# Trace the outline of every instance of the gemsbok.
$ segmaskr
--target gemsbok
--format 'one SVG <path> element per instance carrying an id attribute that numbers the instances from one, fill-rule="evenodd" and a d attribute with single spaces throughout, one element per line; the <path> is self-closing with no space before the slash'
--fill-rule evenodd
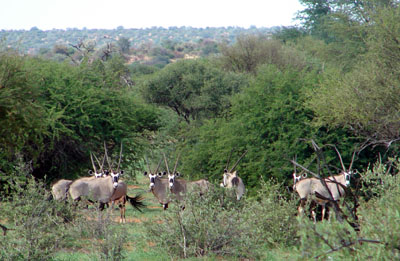
<path id="1" fill-rule="evenodd" d="M 350 178 L 352 174 L 351 168 L 354 159 L 353 155 L 353 159 L 348 170 L 346 170 L 340 157 L 340 160 L 343 170 L 340 174 L 332 176 L 325 178 L 318 178 L 314 177 L 308 178 L 301 178 L 302 175 L 296 177 L 296 173 L 293 173 L 294 182 L 293 189 L 297 192 L 300 197 L 300 204 L 298 208 L 298 211 L 301 216 L 304 212 L 304 207 L 308 198 L 314 196 L 315 203 L 322 206 L 322 220 L 324 220 L 326 211 L 326 205 L 332 201 L 337 202 L 341 198 L 345 197 L 346 192 L 346 188 L 350 185 Z M 315 223 L 316 221 L 316 215 L 314 211 L 312 211 L 312 215 Z"/>
<path id="2" fill-rule="evenodd" d="M 164 159 L 168 175 L 168 181 L 170 192 L 176 195 L 178 200 L 182 200 L 183 196 L 185 195 L 187 191 L 197 191 L 202 195 L 208 191 L 212 186 L 212 184 L 208 181 L 204 179 L 202 179 L 194 181 L 189 181 L 182 179 L 178 179 L 176 178 L 181 177 L 180 173 L 176 172 L 176 170 L 179 158 L 179 154 L 178 156 L 173 169 L 172 174 L 169 170 L 169 168 L 167 160 L 164 153 Z"/>
<path id="3" fill-rule="evenodd" d="M 247 152 L 246 150 L 228 172 L 228 168 L 232 152 L 232 150 L 229 156 L 223 176 L 223 182 L 219 184 L 222 187 L 235 189 L 237 200 L 241 199 L 245 193 L 245 186 L 241 178 L 237 175 L 237 171 L 236 170 L 234 171 L 235 168 L 243 157 L 244 157 Z"/>
<path id="4" fill-rule="evenodd" d="M 156 198 L 163 207 L 164 210 L 166 210 L 170 201 L 168 197 L 168 180 L 161 177 L 166 174 L 165 173 L 161 174 L 162 173 L 157 173 L 159 169 L 162 159 L 160 160 L 156 169 L 153 173 L 147 160 L 146 158 L 147 167 L 148 165 L 148 171 L 150 172 L 145 171 L 143 176 L 148 176 L 150 181 L 149 188 L 149 192 L 151 191 Z"/>
<path id="5" fill-rule="evenodd" d="M 93 201 L 100 203 L 100 210 L 104 210 L 104 205 L 110 202 L 112 203 L 111 211 L 116 200 L 117 201 L 124 203 L 128 200 L 134 208 L 138 209 L 144 205 L 141 201 L 141 196 L 131 197 L 127 196 L 127 187 L 125 183 L 118 180 L 123 173 L 123 170 L 120 170 L 120 165 L 122 154 L 122 144 L 121 146 L 120 157 L 117 168 L 115 171 L 109 162 L 106 149 L 105 156 L 109 166 L 110 171 L 109 176 L 99 178 L 89 177 L 79 178 L 70 185 L 69 194 L 74 201 L 81 199 L 83 197 L 87 197 Z M 120 209 L 121 215 L 120 222 L 125 222 L 125 204 L 121 204 Z M 121 198 L 125 197 L 125 199 Z"/>
<path id="6" fill-rule="evenodd" d="M 66 200 L 68 196 L 68 194 L 69 188 L 73 181 L 73 180 L 64 179 L 60 179 L 51 186 L 51 191 L 52 195 L 55 200 Z M 87 177 L 91 179 L 103 177 L 106 175 L 104 171 L 103 170 L 104 158 L 103 160 L 103 164 L 100 164 L 100 163 L 95 155 L 94 155 L 100 167 L 100 169 L 98 172 L 93 161 L 92 153 L 90 153 L 90 156 L 92 164 L 93 170 L 89 170 L 88 172 L 90 176 L 94 176 L 92 177 Z"/>

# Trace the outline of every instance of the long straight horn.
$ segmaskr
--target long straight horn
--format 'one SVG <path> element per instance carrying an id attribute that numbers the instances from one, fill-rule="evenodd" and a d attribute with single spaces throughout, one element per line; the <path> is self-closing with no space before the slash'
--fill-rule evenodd
<path id="1" fill-rule="evenodd" d="M 105 155 L 106 160 L 108 164 L 110 171 L 112 171 L 112 166 L 110 164 L 108 157 L 106 145 L 105 141 L 104 141 Z"/>
<path id="2" fill-rule="evenodd" d="M 229 166 L 230 161 L 232 154 L 232 153 L 234 149 L 233 148 L 230 152 L 227 162 L 225 169 L 227 170 Z"/>
<path id="3" fill-rule="evenodd" d="M 294 172 L 297 176 L 297 166 L 294 164 L 293 163 L 294 167 Z M 297 154 L 296 154 L 293 159 L 294 162 L 297 162 Z"/>
<path id="4" fill-rule="evenodd" d="M 172 173 L 174 174 L 176 170 L 180 156 L 180 153 L 179 153 L 175 163 L 174 168 Z"/>
<path id="5" fill-rule="evenodd" d="M 118 173 L 120 169 L 120 165 L 122 156 L 122 153 L 123 145 L 121 140 L 120 154 L 118 164 L 117 171 Z"/>
<path id="6" fill-rule="evenodd" d="M 92 166 L 94 171 L 97 172 L 96 169 L 93 159 L 92 154 L 90 151 L 90 155 Z"/>
<path id="7" fill-rule="evenodd" d="M 154 173 L 155 174 L 157 174 L 158 171 L 162 161 L 162 158 L 161 158 Z"/>
<path id="8" fill-rule="evenodd" d="M 101 170 L 103 170 L 104 165 L 106 157 L 106 155 L 104 155 L 103 158 L 101 166 Z"/>
<path id="9" fill-rule="evenodd" d="M 232 172 L 238 164 L 243 157 L 244 157 L 247 152 L 247 150 L 246 150 L 237 161 L 234 165 L 229 172 Z"/>
<path id="10" fill-rule="evenodd" d="M 99 164 L 101 163 L 99 161 L 95 154 L 92 155 L 95 157 L 95 158 L 100 168 L 100 171 L 103 171 L 103 166 Z"/>
<path id="11" fill-rule="evenodd" d="M 151 169 L 147 158 L 145 155 L 145 160 L 148 170 L 152 175 L 154 173 L 151 173 Z"/>
<path id="12" fill-rule="evenodd" d="M 341 155 L 335 145 L 334 148 L 337 153 L 340 160 L 340 162 L 344 172 L 346 172 L 345 165 L 344 167 L 343 161 Z"/>
<path id="13" fill-rule="evenodd" d="M 166 157 L 164 153 L 163 154 L 164 160 L 167 170 L 168 174 L 170 174 L 168 165 Z"/>
<path id="14" fill-rule="evenodd" d="M 356 150 L 354 150 L 352 157 L 352 159 L 349 167 L 349 171 L 351 171 L 353 163 L 355 158 Z"/>

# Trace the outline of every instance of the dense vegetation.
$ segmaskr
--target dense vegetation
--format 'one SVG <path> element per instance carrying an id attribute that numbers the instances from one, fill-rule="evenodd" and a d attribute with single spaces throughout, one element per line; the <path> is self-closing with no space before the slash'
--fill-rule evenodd
<path id="1" fill-rule="evenodd" d="M 399 256 L 398 162 L 400 131 L 399 107 L 400 15 L 399 0 L 331 1 L 300 0 L 306 8 L 298 14 L 302 26 L 275 30 L 241 30 L 237 28 L 196 30 L 189 28 L 151 29 L 152 43 L 129 34 L 133 32 L 149 35 L 150 31 L 120 29 L 99 33 L 108 35 L 104 42 L 93 36 L 69 38 L 69 34 L 90 34 L 92 30 L 76 30 L 56 31 L 65 36 L 65 42 L 55 43 L 29 55 L 22 54 L 26 47 L 11 44 L 18 33 L 48 36 L 54 31 L 44 32 L 34 28 L 28 32 L 1 32 L 4 36 L 0 54 L 0 189 L 4 204 L 25 204 L 10 200 L 24 189 L 32 191 L 32 182 L 39 182 L 46 187 L 53 181 L 65 177 L 72 179 L 85 175 L 90 167 L 90 152 L 102 154 L 104 141 L 112 154 L 117 155 L 121 142 L 124 147 L 122 166 L 131 179 L 144 170 L 143 158 L 148 157 L 154 167 L 165 152 L 172 161 L 180 155 L 178 169 L 187 179 L 206 178 L 215 184 L 219 183 L 228 158 L 231 153 L 233 162 L 247 152 L 236 169 L 246 185 L 247 195 L 238 205 L 219 189 L 201 199 L 189 196 L 184 213 L 178 206 L 162 214 L 162 222 L 145 225 L 144 237 L 173 257 L 225 256 L 235 258 L 266 258 L 273 250 L 279 255 L 293 250 L 293 258 L 325 257 L 331 254 L 333 258 L 365 259 L 377 256 L 382 259 Z M 295 218 L 294 195 L 290 194 L 293 167 L 291 159 L 313 171 L 325 175 L 343 168 L 333 147 L 338 148 L 347 168 L 355 151 L 354 169 L 358 171 L 359 188 L 353 187 L 355 200 L 347 199 L 347 207 L 337 221 L 318 224 Z M 46 204 L 46 191 L 39 190 L 38 203 L 54 214 L 54 224 L 64 224 L 65 219 L 80 223 L 72 210 Z M 1 252 L 9 258 L 50 258 L 53 252 L 37 243 L 44 253 Z M 23 231 L 20 220 L 6 215 L 0 217 L 10 222 L 17 231 Z M 60 230 L 55 248 L 66 247 Z M 249 252 L 250 246 L 257 247 L 259 251 Z M 206 34 L 191 36 L 187 31 Z M 19 242 L 29 249 L 28 240 Z M 226 39 L 215 38 L 216 34 L 225 35 Z M 109 233 L 100 236 L 105 243 Z M 34 226 L 25 232 L 34 234 Z M 225 243 L 215 248 L 216 241 Z M 181 38 L 181 30 L 189 40 Z M 354 215 L 359 205 L 358 217 Z"/>

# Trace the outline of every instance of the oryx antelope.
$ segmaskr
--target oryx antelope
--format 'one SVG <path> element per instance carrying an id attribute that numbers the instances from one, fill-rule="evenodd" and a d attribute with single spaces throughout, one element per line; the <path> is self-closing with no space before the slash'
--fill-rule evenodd
<path id="1" fill-rule="evenodd" d="M 331 201 L 337 201 L 341 198 L 345 196 L 345 188 L 350 185 L 350 178 L 352 174 L 351 168 L 354 158 L 353 154 L 353 159 L 348 170 L 346 170 L 340 157 L 340 160 L 343 170 L 340 174 L 328 177 L 323 179 L 326 185 L 324 185 L 321 179 L 313 177 L 309 178 L 301 178 L 302 175 L 296 177 L 296 173 L 293 173 L 294 182 L 293 189 L 297 192 L 300 197 L 300 204 L 298 208 L 299 214 L 303 214 L 306 201 L 309 197 L 314 196 L 315 203 L 322 206 L 322 220 L 324 220 L 326 211 L 326 205 Z M 316 216 L 315 212 L 311 212 L 315 223 L 316 220 Z"/>
<path id="2" fill-rule="evenodd" d="M 123 174 L 123 170 L 120 170 L 120 164 L 122 156 L 122 144 L 121 147 L 120 156 L 117 168 L 116 170 L 113 169 L 108 159 L 106 147 L 105 150 L 105 156 L 110 169 L 109 176 L 99 178 L 91 177 L 87 177 L 81 178 L 75 181 L 70 185 L 69 194 L 73 200 L 78 200 L 82 197 L 87 197 L 92 200 L 100 203 L 100 210 L 104 209 L 104 205 L 110 202 L 112 203 L 112 209 L 115 201 L 117 201 L 125 203 L 127 199 L 136 209 L 143 206 L 140 196 L 132 197 L 127 196 L 127 187 L 125 183 L 119 180 L 119 176 Z M 121 204 L 120 210 L 121 214 L 120 222 L 125 222 L 125 204 Z M 95 170 L 94 163 L 93 166 Z"/>
<path id="3" fill-rule="evenodd" d="M 189 181 L 182 179 L 176 179 L 181 176 L 180 173 L 176 172 L 177 164 L 178 164 L 179 156 L 178 157 L 175 163 L 172 173 L 169 170 L 169 168 L 167 160 L 165 156 L 166 155 L 163 155 L 168 175 L 168 183 L 170 191 L 176 195 L 178 200 L 181 200 L 188 190 L 191 191 L 199 191 L 201 195 L 205 193 L 211 188 L 212 184 L 208 181 L 204 179 L 202 179 L 194 181 Z"/>
<path id="4" fill-rule="evenodd" d="M 57 200 L 66 200 L 68 196 L 68 191 L 70 186 L 73 181 L 65 179 L 60 179 L 62 180 L 59 180 L 51 186 L 51 191 L 54 199 Z M 92 164 L 93 170 L 89 170 L 88 172 L 90 176 L 94 176 L 92 177 L 88 177 L 92 179 L 93 177 L 96 178 L 104 177 L 106 175 L 104 171 L 103 172 L 104 158 L 103 160 L 103 164 L 100 164 L 100 163 L 95 155 L 94 155 L 100 167 L 100 169 L 98 172 L 93 161 L 92 153 L 90 153 L 90 156 Z"/>
<path id="5" fill-rule="evenodd" d="M 159 168 L 161 163 L 162 159 L 160 160 L 156 169 L 153 173 L 146 158 L 146 162 L 148 166 L 148 171 L 150 172 L 144 171 L 144 175 L 149 177 L 150 184 L 149 185 L 149 189 L 157 199 L 162 206 L 165 211 L 168 207 L 168 202 L 169 204 L 170 200 L 168 197 L 168 180 L 164 178 L 160 178 L 164 175 L 160 173 L 157 174 Z"/>
<path id="6" fill-rule="evenodd" d="M 240 200 L 245 193 L 245 186 L 241 178 L 237 175 L 237 171 L 236 170 L 234 171 L 235 168 L 247 152 L 246 150 L 228 172 L 228 168 L 232 152 L 232 150 L 229 156 L 223 176 L 223 182 L 219 184 L 222 187 L 235 189 L 236 197 L 237 195 L 237 200 Z"/>

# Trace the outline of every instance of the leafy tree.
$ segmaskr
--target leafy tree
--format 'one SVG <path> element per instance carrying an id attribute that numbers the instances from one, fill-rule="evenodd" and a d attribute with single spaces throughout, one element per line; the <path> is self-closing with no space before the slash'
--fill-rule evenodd
<path id="1" fill-rule="evenodd" d="M 187 122 L 200 118 L 209 117 L 217 115 L 228 105 L 224 99 L 228 95 L 238 92 L 242 86 L 246 85 L 246 78 L 240 75 L 226 73 L 204 60 L 182 60 L 167 66 L 153 77 L 144 83 L 143 88 L 143 94 L 147 101 L 163 106 L 165 106 L 173 110 Z"/>
<path id="2" fill-rule="evenodd" d="M 128 54 L 130 49 L 130 43 L 128 38 L 124 37 L 120 37 L 117 42 L 120 49 L 123 54 Z"/>
<path id="3" fill-rule="evenodd" d="M 247 73 L 256 74 L 258 67 L 264 64 L 273 64 L 282 69 L 286 67 L 296 67 L 300 70 L 307 66 L 302 56 L 298 56 L 298 52 L 293 53 L 289 48 L 284 46 L 280 41 L 267 39 L 265 36 L 249 35 L 242 35 L 237 38 L 236 43 L 231 46 L 225 45 L 227 44 L 221 46 L 221 62 L 223 67 L 231 71 L 243 73 Z"/>
<path id="4" fill-rule="evenodd" d="M 13 52 L 2 52 L 0 55 L 0 176 L 1 190 L 7 190 L 7 184 L 10 177 L 17 177 L 18 173 L 14 173 L 17 164 L 21 161 L 31 163 L 31 159 L 36 159 L 39 154 L 39 150 L 43 148 L 43 140 L 45 135 L 48 135 L 47 126 L 50 120 L 51 116 L 47 115 L 45 110 L 39 101 L 41 93 L 38 87 L 33 84 L 30 71 L 25 66 L 25 59 Z"/>
<path id="5" fill-rule="evenodd" d="M 299 39 L 302 39 L 306 34 L 305 29 L 293 26 L 292 26 L 290 27 L 284 27 L 280 28 L 277 32 L 276 31 L 273 35 L 274 38 L 279 40 L 283 42 L 284 43 L 292 41 L 295 41 Z"/>
<path id="6" fill-rule="evenodd" d="M 192 177 L 202 177 L 206 176 L 212 180 L 220 180 L 230 151 L 234 149 L 232 161 L 237 159 L 242 152 L 249 151 L 237 167 L 238 173 L 250 190 L 259 185 L 260 177 L 277 179 L 289 183 L 293 167 L 289 161 L 297 154 L 298 162 L 309 162 L 314 153 L 311 147 L 305 140 L 314 139 L 319 143 L 325 144 L 327 143 L 340 144 L 340 151 L 347 151 L 342 156 L 346 159 L 351 159 L 351 147 L 355 141 L 351 139 L 346 131 L 341 129 L 329 131 L 325 128 L 316 128 L 310 124 L 313 117 L 312 112 L 304 106 L 305 98 L 304 91 L 313 88 L 317 84 L 319 76 L 314 72 L 305 73 L 304 71 L 288 70 L 282 71 L 271 65 L 261 67 L 254 82 L 247 88 L 232 98 L 232 106 L 230 110 L 230 117 L 226 119 L 213 119 L 206 122 L 203 126 L 191 128 L 182 148 L 182 173 L 187 173 Z M 333 151 L 327 157 L 328 161 L 339 166 L 339 162 Z"/>
<path id="7" fill-rule="evenodd" d="M 321 0 L 300 0 L 300 3 L 306 7 L 305 9 L 299 12 L 297 18 L 303 21 L 303 26 L 309 31 L 314 34 L 318 34 L 322 29 L 324 24 L 324 20 L 328 17 L 328 15 L 332 13 L 333 5 L 338 1 L 329 0 L 331 1 Z"/>
<path id="8" fill-rule="evenodd" d="M 398 73 L 400 54 L 399 50 L 400 28 L 398 22 L 400 15 L 399 8 L 384 8 L 375 11 L 375 15 L 371 16 L 374 25 L 369 27 L 367 44 L 368 52 L 358 62 L 354 69 L 344 75 L 334 70 L 327 72 L 320 88 L 310 94 L 309 107 L 316 112 L 319 123 L 334 126 L 346 126 L 351 128 L 355 135 L 361 136 L 371 144 L 382 144 L 389 146 L 400 138 L 398 110 L 400 102 L 399 97 L 399 71 Z"/>
<path id="9" fill-rule="evenodd" d="M 84 63 L 78 66 L 33 58 L 2 54 L 0 61 L 2 75 L 0 95 L 2 100 L 1 111 L 1 162 L 6 162 L 10 165 L 2 165 L 1 170 L 3 179 L 18 177 L 14 175 L 12 159 L 21 159 L 25 162 L 32 162 L 33 175 L 40 178 L 46 175 L 50 180 L 62 176 L 72 178 L 87 171 L 81 171 L 90 165 L 89 151 L 98 152 L 103 151 L 103 141 L 107 142 L 111 155 L 113 147 L 119 148 L 119 143 L 124 142 L 124 153 L 126 161 L 134 165 L 138 158 L 138 154 L 146 141 L 142 139 L 151 131 L 155 131 L 159 126 L 157 113 L 153 108 L 143 104 L 126 84 L 122 84 L 118 66 L 111 62 L 105 64 L 92 64 Z"/>

